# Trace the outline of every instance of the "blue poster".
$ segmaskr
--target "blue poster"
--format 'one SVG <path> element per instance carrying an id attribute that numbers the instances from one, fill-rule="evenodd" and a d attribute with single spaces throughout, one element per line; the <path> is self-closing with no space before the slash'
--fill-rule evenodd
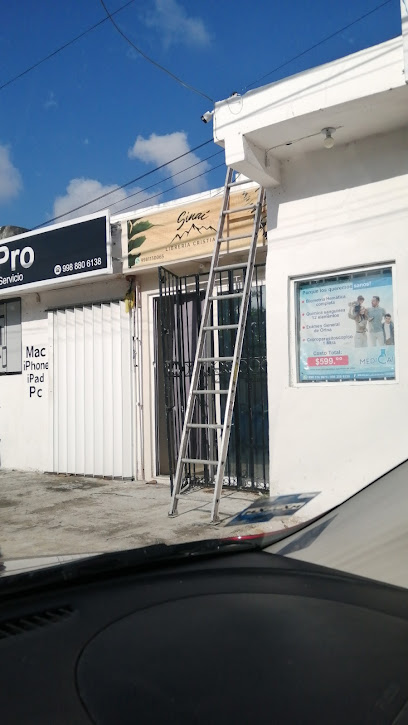
<path id="1" fill-rule="evenodd" d="M 389 379 L 395 379 L 395 326 L 393 302 L 392 269 L 387 268 L 368 272 L 298 283 L 298 365 L 300 382 L 337 381 Z"/>
<path id="2" fill-rule="evenodd" d="M 298 493 L 267 498 L 263 497 L 253 502 L 247 507 L 231 519 L 227 525 L 232 526 L 242 523 L 249 524 L 266 522 L 275 517 L 279 517 L 290 516 L 294 514 L 321 492 L 313 492 L 311 493 Z"/>

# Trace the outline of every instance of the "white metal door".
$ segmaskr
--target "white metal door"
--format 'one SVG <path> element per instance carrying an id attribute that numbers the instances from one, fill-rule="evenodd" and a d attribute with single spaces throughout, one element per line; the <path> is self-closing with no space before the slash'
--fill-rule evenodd
<path id="1" fill-rule="evenodd" d="M 130 318 L 122 301 L 106 303 L 49 311 L 50 335 L 51 386 L 50 399 L 52 470 L 56 472 L 117 478 L 133 478 L 133 426 L 132 354 Z"/>

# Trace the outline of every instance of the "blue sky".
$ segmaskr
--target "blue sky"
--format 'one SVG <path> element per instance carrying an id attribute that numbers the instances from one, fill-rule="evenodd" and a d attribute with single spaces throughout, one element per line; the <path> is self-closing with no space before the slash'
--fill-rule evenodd
<path id="1" fill-rule="evenodd" d="M 211 109 L 211 102 L 183 88 L 136 53 L 107 21 L 59 54 L 1 90 L 0 143 L 0 225 L 13 224 L 32 228 L 136 177 L 211 138 L 212 126 L 201 123 L 202 112 Z M 382 0 L 354 0 L 341 3 L 328 0 L 249 2 L 242 0 L 208 0 L 205 4 L 184 0 L 137 0 L 113 17 L 120 27 L 143 51 L 213 99 L 219 101 L 235 91 L 241 92 L 248 84 L 380 4 Z M 0 86 L 104 17 L 101 0 L 13 0 L 0 8 Z M 106 198 L 74 215 L 110 206 L 112 214 L 136 203 L 152 204 L 223 184 L 225 170 L 212 168 L 223 162 L 222 153 L 185 173 L 178 172 L 220 150 L 211 143 L 200 151 Z M 392 0 L 360 22 L 263 80 L 264 84 L 392 38 L 401 33 L 399 0 Z M 124 4 L 125 0 L 104 0 L 111 13 Z M 178 188 L 173 187 L 185 179 L 189 182 Z M 207 172 L 197 180 L 189 178 L 203 172 Z M 139 195 L 127 200 L 127 195 L 140 191 Z M 143 190 L 155 182 L 157 186 L 147 191 Z"/>

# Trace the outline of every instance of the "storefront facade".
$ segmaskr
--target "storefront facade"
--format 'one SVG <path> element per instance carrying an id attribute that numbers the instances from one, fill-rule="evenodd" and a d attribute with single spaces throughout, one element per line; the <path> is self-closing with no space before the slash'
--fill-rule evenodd
<path id="1" fill-rule="evenodd" d="M 269 490 L 271 495 L 301 494 L 310 498 L 304 517 L 313 516 L 343 500 L 406 458 L 405 413 L 408 402 L 408 328 L 406 324 L 408 260 L 406 251 L 408 164 L 408 89 L 405 79 L 406 37 L 402 37 L 233 99 L 215 104 L 214 139 L 225 147 L 226 163 L 250 180 L 233 199 L 240 208 L 249 204 L 259 183 L 267 188 L 267 236 L 259 234 L 255 276 L 237 402 L 239 413 L 231 438 L 227 485 Z M 112 217 L 99 214 L 42 231 L 20 234 L 0 244 L 0 465 L 5 468 L 169 482 L 174 467 L 188 390 L 204 290 L 217 229 L 223 189 Z M 243 283 L 238 269 L 218 281 L 219 293 L 227 292 Z M 226 248 L 223 262 L 245 263 L 244 243 Z M 238 217 L 233 235 L 246 229 L 251 223 L 250 215 Z M 219 319 L 224 322 L 232 312 L 220 302 Z M 325 144 L 328 128 L 334 143 Z"/>
<path id="2" fill-rule="evenodd" d="M 0 300 L 1 348 L 0 393 L 1 467 L 124 478 L 134 478 L 136 465 L 133 432 L 134 413 L 130 316 L 125 309 L 126 282 L 118 272 L 118 265 L 112 259 L 113 244 L 109 216 L 104 213 L 36 232 L 23 233 L 8 239 L 0 248 L 2 269 Z"/>
<path id="3" fill-rule="evenodd" d="M 0 371 L 0 449 L 1 467 L 121 479 L 171 481 L 180 433 L 199 326 L 200 308 L 204 294 L 222 200 L 222 188 L 132 213 L 109 217 L 108 213 L 83 218 L 36 232 L 27 232 L 8 238 L 0 248 L 5 270 L 0 291 L 0 326 L 2 330 L 2 367 Z M 269 489 L 269 463 L 267 415 L 265 239 L 260 237 L 251 305 L 250 322 L 244 356 L 238 408 L 228 468 L 229 485 Z M 243 186 L 234 202 L 240 206 L 254 195 L 254 183 Z M 227 250 L 225 258 L 237 262 L 243 261 L 244 242 Z M 220 277 L 220 288 L 225 292 L 238 283 L 243 271 L 236 270 L 234 278 Z M 238 216 L 237 229 L 244 232 L 252 219 Z M 220 319 L 229 314 L 228 305 L 219 306 Z M 173 334 L 166 335 L 166 315 Z M 163 281 L 172 279 L 177 292 Z M 169 407 L 169 391 L 175 398 Z"/>
<path id="4" fill-rule="evenodd" d="M 221 207 L 223 189 L 218 189 L 147 209 L 113 217 L 111 221 L 121 226 L 123 273 L 134 287 L 140 334 L 139 345 L 141 366 L 139 371 L 140 409 L 139 421 L 143 448 L 143 479 L 169 482 L 174 472 L 198 333 L 201 310 Z M 245 371 L 241 378 L 240 399 L 236 407 L 239 411 L 232 436 L 226 485 L 239 486 L 267 491 L 269 487 L 269 449 L 267 415 L 266 332 L 265 318 L 266 310 L 265 274 L 266 242 L 262 234 L 258 242 L 257 268 L 253 283 L 251 329 L 247 335 Z M 255 196 L 257 185 L 248 182 L 235 196 L 234 203 L 241 207 Z M 226 250 L 224 259 L 233 262 L 244 262 L 246 239 Z M 225 293 L 241 279 L 243 271 L 237 270 L 235 278 L 221 277 L 220 287 Z M 236 220 L 232 235 L 245 231 L 251 223 L 251 217 L 243 215 Z M 229 312 L 220 306 L 220 319 Z"/>
<path id="5" fill-rule="evenodd" d="M 408 352 L 408 328 L 406 322 L 408 268 L 406 250 L 408 167 L 408 92 L 404 53 L 406 41 L 403 36 L 231 100 L 236 106 L 234 117 L 229 108 L 231 101 L 215 104 L 214 139 L 225 147 L 227 164 L 267 187 L 268 233 L 268 254 L 266 266 L 270 473 L 270 494 L 315 494 L 304 513 L 306 518 L 334 506 L 407 458 L 405 411 L 408 403 L 408 374 L 405 363 Z M 327 128 L 332 139 L 326 144 Z"/>

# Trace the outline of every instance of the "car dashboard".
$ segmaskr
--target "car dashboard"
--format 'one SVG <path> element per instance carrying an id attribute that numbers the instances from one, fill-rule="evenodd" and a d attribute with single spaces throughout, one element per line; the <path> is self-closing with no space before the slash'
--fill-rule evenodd
<path id="1" fill-rule="evenodd" d="M 218 724 L 268 721 L 274 723 L 391 723 L 408 724 L 408 593 L 400 589 L 336 571 L 260 551 L 250 550 L 123 568 L 93 575 L 88 564 L 86 576 L 75 576 L 80 564 L 24 575 L 0 582 L 0 667 L 2 690 L 2 721 L 8 725 L 65 724 L 204 723 Z"/>

